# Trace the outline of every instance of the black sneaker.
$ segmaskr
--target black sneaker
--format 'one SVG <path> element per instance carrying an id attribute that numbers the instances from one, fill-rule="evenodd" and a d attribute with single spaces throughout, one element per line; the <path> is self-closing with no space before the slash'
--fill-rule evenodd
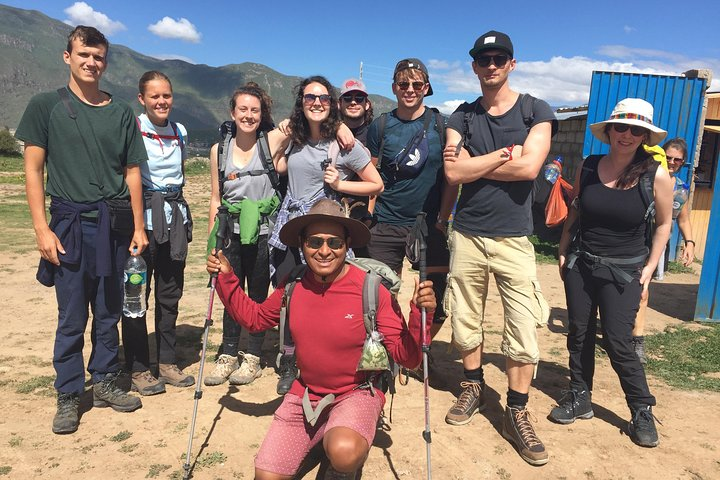
<path id="1" fill-rule="evenodd" d="M 484 392 L 485 386 L 484 382 L 463 381 L 459 385 L 464 389 L 454 404 L 447 413 L 445 419 L 446 423 L 457 426 L 464 425 L 470 422 L 472 418 L 476 413 L 484 410 L 486 406 Z"/>
<path id="2" fill-rule="evenodd" d="M 78 428 L 79 424 L 79 416 L 78 412 L 79 404 L 79 393 L 62 393 L 58 392 L 57 405 L 57 410 L 53 422 L 52 431 L 56 434 L 67 434 L 75 432 Z"/>
<path id="3" fill-rule="evenodd" d="M 631 342 L 636 355 L 639 359 L 640 363 L 644 365 L 647 364 L 647 359 L 645 354 L 644 345 L 644 337 L 641 336 L 637 337 L 633 337 Z"/>
<path id="4" fill-rule="evenodd" d="M 130 395 L 119 388 L 116 384 L 119 375 L 119 371 L 115 373 L 108 373 L 102 381 L 93 385 L 93 398 L 94 396 L 93 406 L 99 408 L 110 407 L 119 412 L 131 412 L 143 406 L 140 398 Z"/>
<path id="5" fill-rule="evenodd" d="M 550 414 L 550 418 L 554 421 L 561 424 L 568 424 L 572 423 L 577 419 L 589 419 L 593 417 L 594 413 L 592 409 L 591 398 L 591 393 L 585 390 L 580 391 L 573 389 L 562 391 L 563 395 L 558 403 L 558 406 L 553 409 Z"/>
<path id="6" fill-rule="evenodd" d="M 285 395 L 290 389 L 298 375 L 298 371 L 295 354 L 291 355 L 282 355 L 279 361 L 278 371 L 280 378 L 277 384 L 276 390 L 278 395 Z"/>
<path id="7" fill-rule="evenodd" d="M 628 425 L 628 431 L 633 442 L 644 447 L 656 447 L 659 443 L 658 435 L 654 420 L 655 418 L 652 412 L 652 407 L 648 405 L 644 405 L 636 408 L 631 407 L 632 418 Z"/>
<path id="8" fill-rule="evenodd" d="M 545 465 L 548 461 L 549 456 L 543 444 L 537 436 L 531 422 L 531 415 L 526 407 L 519 408 L 507 406 L 504 414 L 502 435 L 514 445 L 522 459 L 534 466 L 538 466 Z"/>

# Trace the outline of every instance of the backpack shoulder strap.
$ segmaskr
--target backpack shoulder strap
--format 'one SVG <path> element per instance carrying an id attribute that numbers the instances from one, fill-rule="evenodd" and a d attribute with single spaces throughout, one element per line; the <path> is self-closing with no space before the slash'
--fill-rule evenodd
<path id="1" fill-rule="evenodd" d="M 529 131 L 532 126 L 534 119 L 533 107 L 536 100 L 536 98 L 528 94 L 520 94 L 520 104 L 521 112 L 523 119 L 525 125 L 528 131 Z"/>
<path id="2" fill-rule="evenodd" d="M 444 118 L 438 109 L 432 106 L 431 109 L 434 113 L 435 121 L 435 128 L 439 136 L 441 144 L 441 148 L 444 148 L 445 144 L 445 125 Z"/>
<path id="3" fill-rule="evenodd" d="M 68 91 L 66 87 L 62 87 L 57 89 L 57 93 L 58 93 L 63 104 L 68 114 L 71 119 L 76 120 L 77 114 L 72 106 L 70 98 Z"/>
<path id="4" fill-rule="evenodd" d="M 233 135 L 234 123 L 231 121 L 224 121 L 219 128 L 221 135 L 221 140 L 218 145 L 218 169 L 222 174 L 220 178 L 224 175 L 225 169 L 225 164 L 227 159 L 228 151 L 229 150 Z"/>
<path id="5" fill-rule="evenodd" d="M 583 163 L 582 170 L 580 174 L 580 190 L 575 197 L 579 198 L 587 183 L 591 173 L 597 170 L 598 163 L 602 155 L 589 155 Z"/>
<path id="6" fill-rule="evenodd" d="M 181 131 L 180 130 L 177 126 L 177 122 L 169 121 L 170 124 L 174 134 L 178 139 L 181 149 L 182 150 L 184 150 L 185 144 L 184 138 Z"/>
<path id="7" fill-rule="evenodd" d="M 639 179 L 639 190 L 646 210 L 644 218 L 647 221 L 650 217 L 655 215 L 654 184 L 655 178 L 659 164 L 658 162 L 653 162 L 653 163 L 646 172 L 641 175 Z"/>
<path id="8" fill-rule="evenodd" d="M 382 113 L 378 120 L 378 136 L 380 140 L 380 144 L 378 153 L 376 169 L 380 170 L 382 162 L 382 158 L 384 145 L 385 141 L 384 134 L 385 127 L 387 122 L 387 113 Z"/>
<path id="9" fill-rule="evenodd" d="M 267 136 L 265 132 L 260 132 L 257 142 L 257 146 L 260 158 L 265 170 L 266 171 L 272 186 L 275 191 L 280 195 L 280 182 L 279 177 L 275 168 Z"/>
<path id="10" fill-rule="evenodd" d="M 366 274 L 363 285 L 362 299 L 363 305 L 363 318 L 366 332 L 368 335 L 372 332 L 377 330 L 377 326 L 376 322 L 379 299 L 379 290 L 381 282 L 380 275 L 370 269 Z"/>
<path id="11" fill-rule="evenodd" d="M 290 272 L 287 278 L 283 293 L 279 318 L 279 344 L 278 367 L 280 358 L 289 348 L 294 348 L 294 343 L 291 336 L 289 325 L 289 309 L 291 297 L 294 289 L 297 282 L 301 281 L 306 271 L 306 264 L 301 264 L 294 267 Z"/>

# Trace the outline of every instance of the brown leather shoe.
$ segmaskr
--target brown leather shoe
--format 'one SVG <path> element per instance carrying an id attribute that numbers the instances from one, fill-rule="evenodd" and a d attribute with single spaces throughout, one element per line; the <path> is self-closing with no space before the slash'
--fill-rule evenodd
<path id="1" fill-rule="evenodd" d="M 133 372 L 131 376 L 132 380 L 131 389 L 139 393 L 143 396 L 149 396 L 166 392 L 164 383 L 153 376 L 149 370 L 140 372 Z"/>
<path id="2" fill-rule="evenodd" d="M 168 384 L 178 387 L 188 387 L 194 385 L 195 381 L 194 377 L 185 373 L 174 364 L 159 364 L 159 380 L 163 381 Z"/>
<path id="3" fill-rule="evenodd" d="M 507 406 L 504 414 L 502 435 L 514 445 L 522 459 L 532 465 L 538 466 L 545 465 L 548 461 L 549 456 L 543 444 L 537 436 L 531 422 L 531 415 L 525 406 L 523 409 Z"/>

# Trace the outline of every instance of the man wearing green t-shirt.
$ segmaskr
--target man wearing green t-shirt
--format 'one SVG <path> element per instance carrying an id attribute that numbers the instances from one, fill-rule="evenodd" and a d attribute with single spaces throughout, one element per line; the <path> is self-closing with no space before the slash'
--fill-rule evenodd
<path id="1" fill-rule="evenodd" d="M 148 159 L 130 107 L 99 88 L 99 81 L 106 68 L 109 44 L 103 34 L 92 27 L 78 26 L 70 33 L 63 58 L 70 71 L 69 86 L 56 91 L 38 94 L 31 99 L 17 129 L 16 137 L 25 142 L 24 154 L 27 198 L 41 258 L 37 279 L 46 286 L 55 286 L 59 314 L 52 362 L 56 371 L 57 409 L 52 428 L 54 433 L 71 433 L 77 430 L 79 397 L 84 390 L 83 338 L 88 318 L 88 305 L 92 310 L 92 348 L 87 369 L 92 376 L 94 407 L 111 407 L 117 411 L 128 412 L 141 408 L 141 400 L 118 389 L 116 382 L 120 369 L 118 358 L 119 339 L 117 326 L 122 310 L 123 284 L 123 267 L 129 253 L 139 255 L 148 244 L 144 229 L 140 164 Z M 47 222 L 45 211 L 45 195 L 50 196 L 51 223 Z M 47 185 L 43 180 L 47 165 Z"/>

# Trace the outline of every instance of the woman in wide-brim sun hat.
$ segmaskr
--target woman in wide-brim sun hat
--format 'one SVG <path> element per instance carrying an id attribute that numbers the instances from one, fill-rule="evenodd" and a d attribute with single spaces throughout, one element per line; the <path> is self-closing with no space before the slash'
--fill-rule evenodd
<path id="1" fill-rule="evenodd" d="M 608 120 L 590 125 L 591 134 L 611 147 L 606 155 L 591 155 L 577 168 L 574 189 L 578 196 L 568 214 L 559 245 L 559 265 L 565 288 L 569 324 L 567 343 L 569 355 L 570 386 L 550 415 L 551 419 L 562 425 L 593 417 L 592 399 L 596 330 L 595 309 L 599 309 L 604 347 L 620 381 L 631 416 L 628 428 L 630 438 L 637 444 L 647 447 L 657 446 L 659 441 L 652 410 L 657 401 L 650 391 L 643 367 L 635 353 L 632 341 L 632 333 L 641 295 L 647 289 L 669 235 L 672 219 L 672 181 L 668 173 L 644 147 L 656 145 L 667 133 L 653 124 L 653 106 L 642 99 L 628 98 L 617 103 Z M 644 177 L 652 180 L 656 214 L 650 249 L 646 243 L 646 206 L 642 190 Z M 570 229 L 577 219 L 578 237 L 571 243 Z"/>
<path id="2" fill-rule="evenodd" d="M 611 125 L 615 123 L 624 124 L 631 126 L 642 127 L 648 131 L 648 137 L 644 143 L 650 146 L 658 145 L 667 135 L 666 131 L 653 124 L 653 106 L 648 102 L 642 99 L 636 98 L 626 98 L 617 103 L 612 112 L 609 119 L 604 121 L 595 123 L 590 125 L 590 129 L 593 136 L 602 142 L 608 144 L 610 143 L 608 132 Z"/>

